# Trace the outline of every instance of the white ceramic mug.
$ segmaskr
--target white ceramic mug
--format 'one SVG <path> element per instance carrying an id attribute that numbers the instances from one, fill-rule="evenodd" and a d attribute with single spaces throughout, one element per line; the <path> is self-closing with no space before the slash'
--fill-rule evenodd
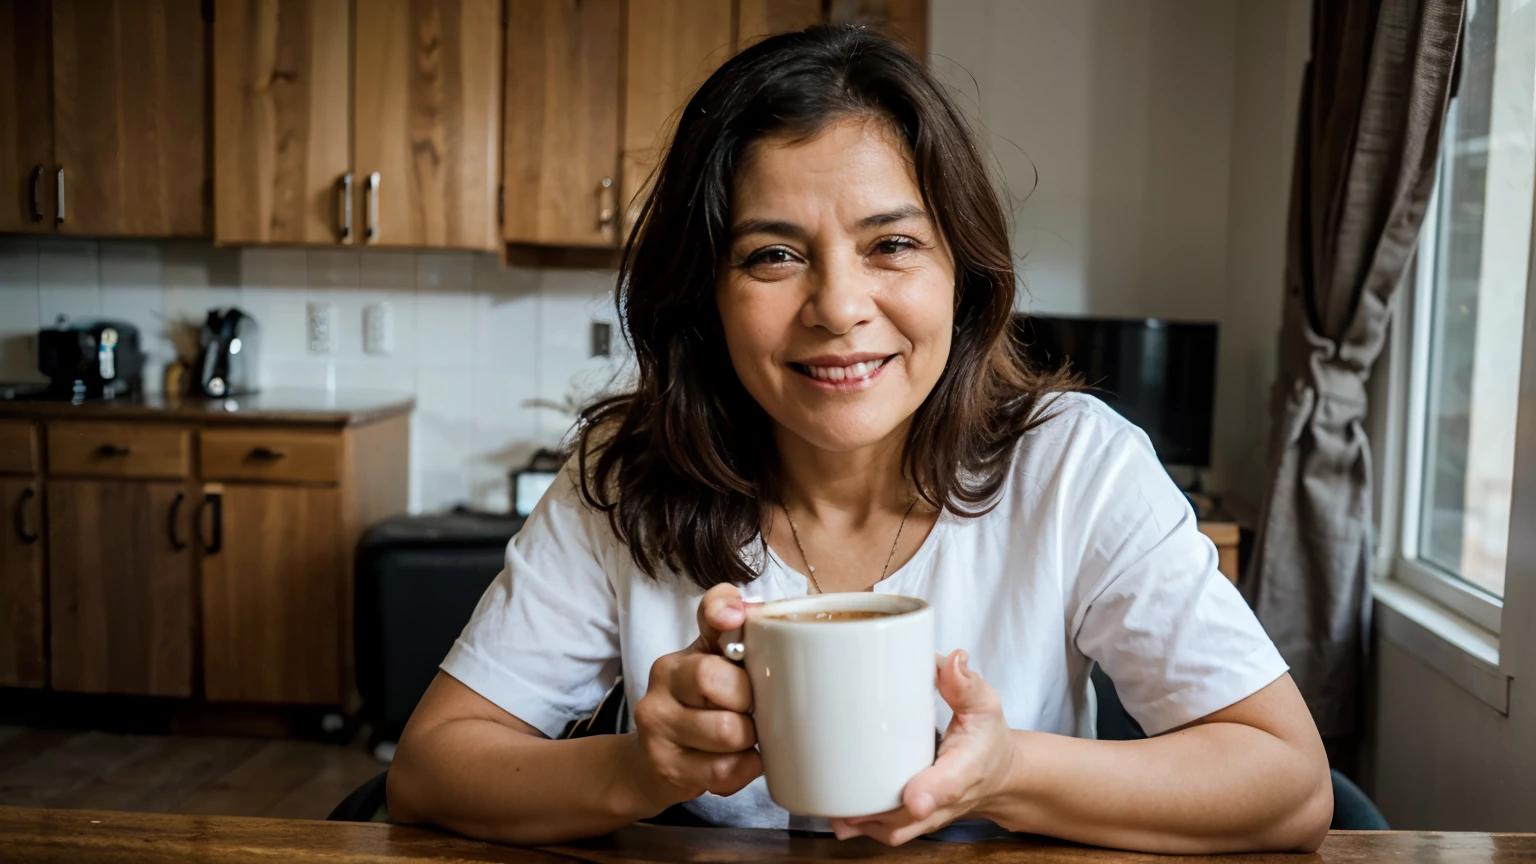
<path id="1" fill-rule="evenodd" d="M 920 599 L 870 593 L 846 593 L 780 601 L 751 609 L 739 642 L 727 634 L 723 647 L 727 658 L 744 662 L 753 690 L 755 725 L 770 795 L 778 805 L 796 814 L 829 818 L 871 815 L 899 807 L 901 790 L 912 777 L 933 763 L 935 752 L 935 665 L 933 611 Z M 794 621 L 780 616 L 828 611 L 886 611 L 885 617 L 838 621 Z"/>

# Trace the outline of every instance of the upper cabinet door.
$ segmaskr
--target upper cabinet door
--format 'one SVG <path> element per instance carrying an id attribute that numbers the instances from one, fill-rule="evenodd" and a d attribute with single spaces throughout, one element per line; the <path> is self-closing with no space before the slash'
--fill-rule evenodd
<path id="1" fill-rule="evenodd" d="M 715 0 L 629 0 L 627 15 L 627 51 L 623 147 L 622 184 L 626 233 L 632 225 L 658 160 L 669 143 L 680 113 L 695 91 L 732 52 L 732 3 Z"/>
<path id="2" fill-rule="evenodd" d="M 502 237 L 509 242 L 569 246 L 612 246 L 615 241 L 619 139 L 622 7 L 620 0 L 508 0 L 504 150 L 505 212 Z"/>
<path id="3" fill-rule="evenodd" d="M 203 236 L 209 235 L 207 133 L 206 25 L 200 0 L 52 0 L 54 138 L 56 159 L 54 189 L 63 191 L 57 214 L 59 232 L 90 235 Z"/>
<path id="4" fill-rule="evenodd" d="M 34 0 L 0 0 L 0 232 L 51 232 L 53 228 L 53 148 L 49 74 L 51 43 L 48 4 Z"/>
<path id="5" fill-rule="evenodd" d="M 368 0 L 355 5 L 354 148 L 361 242 L 389 246 L 455 248 L 494 250 L 498 244 L 496 196 L 499 181 L 502 54 L 501 0 Z"/>
<path id="6" fill-rule="evenodd" d="M 738 0 L 737 28 L 735 36 L 735 49 L 739 51 L 768 36 L 798 31 L 823 21 L 821 0 Z"/>
<path id="7" fill-rule="evenodd" d="M 347 222 L 349 214 L 346 177 L 351 159 L 351 106 L 349 88 L 351 64 L 349 0 L 218 0 L 213 27 L 215 240 L 222 243 L 351 243 Z"/>
<path id="8" fill-rule="evenodd" d="M 852 23 L 866 24 L 905 43 L 918 59 L 926 59 L 927 36 L 928 0 L 831 0 L 830 10 L 830 21 L 835 24 Z"/>

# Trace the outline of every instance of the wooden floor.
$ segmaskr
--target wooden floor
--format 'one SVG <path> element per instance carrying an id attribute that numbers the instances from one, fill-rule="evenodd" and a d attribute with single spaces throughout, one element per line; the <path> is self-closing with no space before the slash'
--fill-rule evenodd
<path id="1" fill-rule="evenodd" d="M 303 741 L 137 735 L 0 726 L 0 805 L 322 819 L 352 790 L 385 768 L 364 750 Z"/>

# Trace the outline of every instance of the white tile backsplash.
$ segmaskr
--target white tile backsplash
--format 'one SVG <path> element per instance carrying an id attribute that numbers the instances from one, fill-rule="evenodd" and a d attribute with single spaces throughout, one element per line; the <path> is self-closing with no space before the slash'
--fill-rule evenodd
<path id="1" fill-rule="evenodd" d="M 574 418 L 533 403 L 590 393 L 611 379 L 622 360 L 589 358 L 591 319 L 611 321 L 614 273 L 502 268 L 494 255 L 462 253 L 418 253 L 348 249 L 220 248 L 201 242 L 0 238 L 0 381 L 36 380 L 34 332 L 61 312 L 74 317 L 109 315 L 138 325 L 151 362 L 145 385 L 158 390 L 165 365 L 179 354 L 190 361 L 196 354 L 196 331 L 211 306 L 237 305 L 260 325 L 260 385 L 266 388 L 362 388 L 415 394 L 418 404 L 412 420 L 410 505 L 413 512 L 430 512 L 461 504 L 500 510 L 507 506 L 507 472 L 525 462 L 536 448 L 556 444 Z M 309 355 L 305 330 L 306 304 L 313 299 L 336 305 L 336 352 L 325 356 Z M 363 353 L 363 310 L 373 303 L 391 304 L 394 350 L 385 356 Z"/>

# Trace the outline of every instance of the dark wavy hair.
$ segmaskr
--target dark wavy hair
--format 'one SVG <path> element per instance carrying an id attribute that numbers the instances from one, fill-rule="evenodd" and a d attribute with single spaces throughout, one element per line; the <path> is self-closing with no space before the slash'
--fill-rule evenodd
<path id="1" fill-rule="evenodd" d="M 818 26 L 758 42 L 723 64 L 689 100 L 626 244 L 619 273 L 618 309 L 639 369 L 633 390 L 601 400 L 582 411 L 575 448 L 583 499 L 604 514 L 641 569 L 654 578 L 666 567 L 705 588 L 726 582 L 742 584 L 758 576 L 744 553 L 782 492 L 770 419 L 739 381 L 728 355 L 715 298 L 717 275 L 729 246 L 734 177 L 752 145 L 770 135 L 805 140 L 838 119 L 857 117 L 888 123 L 910 149 L 919 190 L 955 257 L 955 335 L 945 370 L 912 419 L 902 469 L 926 503 L 967 517 L 993 508 L 1021 434 L 1046 420 L 1042 396 L 1075 386 L 1064 372 L 1040 373 L 1029 366 L 1011 333 L 1015 278 L 1005 211 L 987 173 L 981 150 L 941 84 L 899 44 L 861 26 Z"/>

